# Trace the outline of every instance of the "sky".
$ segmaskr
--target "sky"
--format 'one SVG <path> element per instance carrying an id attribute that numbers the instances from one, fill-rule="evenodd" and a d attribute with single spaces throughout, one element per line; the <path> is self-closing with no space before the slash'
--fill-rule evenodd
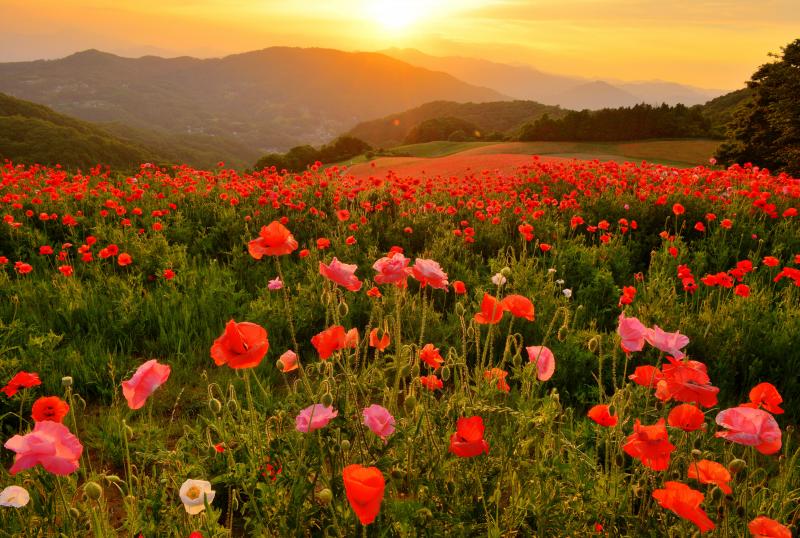
<path id="1" fill-rule="evenodd" d="M 532 0 L 112 0 L 0 0 L 0 20 L 9 21 L 0 33 L 0 62 L 60 58 L 89 47 L 133 58 L 141 55 L 216 57 L 274 46 L 326 47 L 347 50 L 374 51 L 392 47 L 415 48 L 432 55 L 477 57 L 504 63 L 529 65 L 547 72 L 610 80 L 667 80 L 707 88 L 728 90 L 740 88 L 758 66 L 770 60 L 769 55 L 800 36 L 800 0 Z"/>

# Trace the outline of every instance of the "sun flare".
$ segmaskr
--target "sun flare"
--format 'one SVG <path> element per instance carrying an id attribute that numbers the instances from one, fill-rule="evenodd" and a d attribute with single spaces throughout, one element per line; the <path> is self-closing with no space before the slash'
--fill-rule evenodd
<path id="1" fill-rule="evenodd" d="M 377 0 L 369 4 L 370 17 L 387 29 L 396 30 L 401 30 L 407 28 L 420 19 L 424 14 L 424 5 L 421 1 L 407 0 Z"/>

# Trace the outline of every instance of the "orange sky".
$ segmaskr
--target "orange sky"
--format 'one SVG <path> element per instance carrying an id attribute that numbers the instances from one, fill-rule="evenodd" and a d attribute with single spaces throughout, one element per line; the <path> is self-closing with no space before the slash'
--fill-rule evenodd
<path id="1" fill-rule="evenodd" d="M 289 0 L 0 0 L 0 17 L 15 24 L 6 25 L 0 35 L 0 62 L 61 57 L 90 47 L 133 57 L 145 54 L 215 56 L 263 48 L 274 45 L 320 46 L 350 50 L 378 50 L 392 46 L 417 48 L 430 54 L 479 57 L 506 63 L 523 63 L 551 72 L 597 78 L 632 80 L 662 79 L 711 88 L 729 89 L 740 88 L 756 67 L 770 59 L 766 55 L 800 36 L 800 8 L 797 0 L 728 0 L 706 1 L 680 0 L 336 0 L 307 1 Z"/>

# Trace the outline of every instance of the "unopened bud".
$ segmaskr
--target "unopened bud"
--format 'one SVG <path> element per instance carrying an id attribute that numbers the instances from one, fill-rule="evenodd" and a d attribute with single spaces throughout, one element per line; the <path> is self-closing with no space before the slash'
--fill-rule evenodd
<path id="1" fill-rule="evenodd" d="M 276 368 L 281 371 L 283 371 L 285 366 L 282 360 L 280 359 L 278 359 L 275 364 Z"/>
<path id="2" fill-rule="evenodd" d="M 216 398 L 211 398 L 208 403 L 209 408 L 212 413 L 216 415 L 220 413 L 222 409 L 222 403 Z"/>
<path id="3" fill-rule="evenodd" d="M 703 453 L 701 450 L 697 449 L 693 449 L 691 452 L 692 456 L 697 459 L 701 458 L 703 454 Z"/>
<path id="4" fill-rule="evenodd" d="M 732 473 L 736 474 L 742 471 L 746 468 L 747 464 L 745 460 L 739 459 L 738 458 L 731 461 L 729 465 L 729 469 Z"/>
<path id="5" fill-rule="evenodd" d="M 81 515 L 80 511 L 76 508 L 75 507 L 71 507 L 69 511 L 72 518 L 78 519 Z"/>
<path id="6" fill-rule="evenodd" d="M 714 487 L 711 492 L 711 498 L 715 501 L 719 502 L 724 496 L 723 492 L 722 491 L 719 487 Z"/>
<path id="7" fill-rule="evenodd" d="M 61 380 L 61 384 L 63 388 L 68 388 L 72 387 L 73 383 L 73 378 L 70 376 L 63 376 Z"/>
<path id="8" fill-rule="evenodd" d="M 415 378 L 419 376 L 420 374 L 420 368 L 419 364 L 415 364 L 411 369 L 411 376 Z"/>
<path id="9" fill-rule="evenodd" d="M 347 452 L 345 451 L 349 451 L 351 444 L 350 446 L 350 441 L 346 439 L 343 439 L 340 443 L 340 447 L 342 451 Z"/>
<path id="10" fill-rule="evenodd" d="M 506 266 L 507 267 L 503 267 L 500 272 L 504 277 L 509 277 L 511 274 L 511 270 L 510 268 Z"/>
<path id="11" fill-rule="evenodd" d="M 415 397 L 413 396 L 409 396 L 405 399 L 404 403 L 404 407 L 407 413 L 412 413 L 416 406 L 417 401 Z"/>
<path id="12" fill-rule="evenodd" d="M 98 483 L 93 481 L 88 481 L 84 486 L 84 491 L 86 495 L 89 499 L 97 501 L 102 497 L 103 492 L 102 488 Z"/>
<path id="13" fill-rule="evenodd" d="M 451 371 L 450 373 L 450 368 L 447 366 L 443 366 L 441 369 L 440 376 L 443 381 L 447 381 L 450 377 Z"/>
<path id="14" fill-rule="evenodd" d="M 324 488 L 319 491 L 315 494 L 316 499 L 320 504 L 328 506 L 332 502 L 333 496 L 332 491 L 328 488 Z"/>
<path id="15" fill-rule="evenodd" d="M 420 508 L 416 513 L 416 518 L 420 520 L 427 521 L 433 518 L 433 515 L 430 509 L 426 508 Z"/>
<path id="16" fill-rule="evenodd" d="M 333 397 L 331 393 L 327 392 L 322 395 L 321 401 L 322 405 L 326 407 L 330 407 L 332 405 L 333 401 Z"/>

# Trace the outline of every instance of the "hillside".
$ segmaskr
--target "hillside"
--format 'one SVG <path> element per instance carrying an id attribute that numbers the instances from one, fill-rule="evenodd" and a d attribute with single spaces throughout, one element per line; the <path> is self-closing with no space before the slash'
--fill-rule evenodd
<path id="1" fill-rule="evenodd" d="M 327 49 L 275 47 L 213 59 L 144 57 L 135 59 L 89 50 L 57 60 L 0 64 L 0 91 L 49 106 L 59 112 L 94 122 L 117 122 L 141 129 L 161 129 L 173 134 L 197 134 L 232 139 L 258 154 L 302 144 L 327 142 L 339 133 L 362 120 L 377 117 L 439 99 L 458 101 L 496 101 L 505 98 L 498 92 L 464 83 L 450 75 L 425 69 L 376 53 L 353 53 Z"/>
<path id="2" fill-rule="evenodd" d="M 371 146 L 385 148 L 395 146 L 403 142 L 414 127 L 422 122 L 436 118 L 449 117 L 456 118 L 475 125 L 484 136 L 494 133 L 508 133 L 515 130 L 524 123 L 532 122 L 546 114 L 557 119 L 567 113 L 559 108 L 531 101 L 509 101 L 478 103 L 458 103 L 450 101 L 434 101 L 409 110 L 358 124 L 347 133 L 368 142 Z"/>
<path id="3" fill-rule="evenodd" d="M 122 168 L 134 167 L 143 162 L 163 160 L 156 153 L 139 145 L 117 138 L 98 126 L 59 114 L 44 106 L 28 102 L 0 93 L 0 159 L 8 158 L 17 163 L 31 164 L 35 163 L 51 165 L 60 164 L 66 167 L 76 167 L 87 168 L 100 163 Z"/>
<path id="4" fill-rule="evenodd" d="M 743 88 L 716 98 L 710 101 L 703 106 L 703 113 L 711 123 L 713 135 L 723 137 L 727 130 L 727 124 L 730 123 L 739 108 L 749 102 L 753 92 L 748 88 Z"/>

